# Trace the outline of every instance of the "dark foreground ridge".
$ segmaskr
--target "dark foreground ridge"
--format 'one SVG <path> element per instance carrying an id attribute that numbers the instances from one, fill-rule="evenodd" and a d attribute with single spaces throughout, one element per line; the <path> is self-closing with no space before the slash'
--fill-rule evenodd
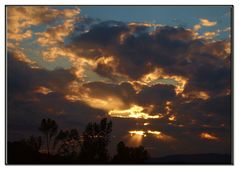
<path id="1" fill-rule="evenodd" d="M 107 162 L 102 162 L 91 160 L 93 161 L 82 161 L 78 159 L 74 159 L 71 157 L 62 156 L 56 155 L 54 156 L 41 153 L 34 151 L 29 148 L 25 146 L 25 147 L 17 142 L 8 142 L 8 145 L 7 164 L 160 164 L 158 165 L 165 164 L 171 165 L 174 164 L 232 164 L 231 157 L 231 155 L 227 154 L 221 154 L 211 153 L 207 154 L 179 155 L 172 155 L 163 157 L 155 158 L 150 158 L 144 161 L 137 162 L 135 161 L 131 161 L 129 158 L 125 157 L 129 160 L 123 159 L 117 160 L 118 157 L 115 157 L 116 160 L 112 159 L 114 160 Z"/>
<path id="2" fill-rule="evenodd" d="M 206 154 L 194 154 L 188 155 L 186 154 L 172 155 L 156 158 L 151 158 L 146 161 L 146 164 L 232 164 L 231 157 L 231 155 L 229 154 L 223 154 L 210 153 Z"/>

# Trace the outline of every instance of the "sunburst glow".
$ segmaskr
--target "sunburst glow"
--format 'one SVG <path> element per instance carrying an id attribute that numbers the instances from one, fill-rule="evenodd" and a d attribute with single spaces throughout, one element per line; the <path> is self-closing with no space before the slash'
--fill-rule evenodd
<path id="1" fill-rule="evenodd" d="M 145 119 L 156 119 L 160 118 L 160 115 L 150 115 L 147 113 L 143 112 L 144 108 L 140 106 L 136 105 L 133 105 L 130 109 L 122 110 L 112 110 L 108 112 L 109 115 L 113 117 L 128 118 Z"/>

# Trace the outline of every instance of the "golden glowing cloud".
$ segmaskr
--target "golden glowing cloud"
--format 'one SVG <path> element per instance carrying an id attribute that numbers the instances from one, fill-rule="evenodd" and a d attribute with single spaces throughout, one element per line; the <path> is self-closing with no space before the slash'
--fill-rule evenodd
<path id="1" fill-rule="evenodd" d="M 92 49 L 84 50 L 80 48 L 74 48 L 61 46 L 57 47 L 58 46 L 54 47 L 51 47 L 44 51 L 42 51 L 42 57 L 46 60 L 50 62 L 56 61 L 55 60 L 59 57 L 64 57 L 68 59 L 71 63 L 73 69 L 72 70 L 73 72 L 79 80 L 84 80 L 85 76 L 85 73 L 87 68 L 93 71 L 97 68 L 98 64 L 102 64 L 107 66 L 107 67 L 111 68 L 111 74 L 115 76 L 122 76 L 121 74 L 117 72 L 118 61 L 117 61 L 116 57 L 112 56 L 102 56 L 96 59 L 92 58 L 82 55 L 81 54 L 89 52 L 93 52 L 97 49 Z"/>
<path id="2" fill-rule="evenodd" d="M 202 139 L 211 140 L 216 140 L 220 139 L 216 136 L 215 135 L 204 132 L 200 134 L 200 136 Z"/>
<path id="3" fill-rule="evenodd" d="M 146 87 L 146 83 L 144 83 L 140 81 L 126 81 L 131 84 L 134 89 L 137 95 L 141 90 L 142 90 L 145 85 Z"/>
<path id="4" fill-rule="evenodd" d="M 147 131 L 149 134 L 160 135 L 162 133 L 159 131 L 153 131 L 149 130 Z"/>
<path id="5" fill-rule="evenodd" d="M 69 60 L 74 60 L 76 58 L 75 53 L 70 50 L 70 49 L 62 47 L 63 48 L 59 47 L 51 47 L 46 50 L 42 52 L 42 55 L 43 59 L 47 60 L 47 61 L 51 62 L 55 61 L 59 56 L 60 58 L 60 56 L 69 58 Z"/>
<path id="6" fill-rule="evenodd" d="M 158 139 L 159 139 L 163 141 L 172 141 L 175 139 L 173 137 L 165 134 L 163 132 L 157 131 L 148 130 L 147 133 L 153 135 Z"/>
<path id="7" fill-rule="evenodd" d="M 126 39 L 130 34 L 128 33 L 121 33 L 119 37 L 119 43 L 122 44 L 123 44 Z"/>
<path id="8" fill-rule="evenodd" d="M 166 105 L 168 106 L 173 104 L 172 103 L 171 101 L 166 101 Z"/>
<path id="9" fill-rule="evenodd" d="M 131 136 L 136 135 L 146 136 L 145 132 L 140 130 L 131 130 L 133 131 L 129 131 L 129 132 Z"/>
<path id="10" fill-rule="evenodd" d="M 200 18 L 200 21 L 201 25 L 208 27 L 211 27 L 216 25 L 218 23 L 214 21 L 210 21 L 207 19 Z"/>
<path id="11" fill-rule="evenodd" d="M 81 101 L 84 102 L 90 106 L 94 108 L 102 109 L 106 111 L 120 110 L 124 109 L 128 107 L 129 106 L 125 104 L 123 100 L 113 93 L 109 94 L 107 92 L 103 94 L 103 93 L 97 95 L 92 89 L 85 86 L 83 82 L 74 81 L 68 84 L 68 91 L 66 95 L 65 96 L 66 99 L 73 102 L 77 101 Z"/>
<path id="12" fill-rule="evenodd" d="M 168 121 L 176 121 L 176 116 L 175 115 L 171 115 L 168 119 L 170 120 Z"/>
<path id="13" fill-rule="evenodd" d="M 80 9 L 78 8 L 74 8 L 76 9 L 65 9 L 60 12 L 64 15 L 64 17 L 68 18 L 72 18 L 80 14 Z"/>
<path id="14" fill-rule="evenodd" d="M 178 83 L 175 86 L 175 91 L 177 95 L 182 93 L 184 90 L 185 86 L 187 83 L 187 79 L 181 76 L 173 75 L 168 75 L 163 72 L 163 69 L 159 68 L 156 68 L 153 72 L 146 74 L 140 79 L 140 84 L 148 85 L 155 84 L 154 81 L 160 79 L 170 79 L 175 81 Z"/>
<path id="15" fill-rule="evenodd" d="M 48 28 L 45 32 L 39 32 L 34 34 L 38 36 L 37 41 L 41 46 L 57 45 L 58 43 L 62 43 L 64 42 L 64 38 L 70 34 L 73 30 L 75 21 L 74 19 L 68 19 L 61 25 L 60 25 L 53 27 Z"/>
<path id="16" fill-rule="evenodd" d="M 147 126 L 151 123 L 148 122 L 143 123 L 144 126 Z"/>
<path id="17" fill-rule="evenodd" d="M 187 98 L 191 100 L 192 99 L 198 99 L 207 100 L 211 97 L 210 96 L 207 92 L 203 91 L 194 91 L 184 94 L 184 96 L 182 97 Z"/>
<path id="18" fill-rule="evenodd" d="M 25 39 L 31 38 L 33 33 L 30 26 L 37 26 L 37 25 L 50 23 L 54 21 L 59 18 L 64 19 L 69 19 L 63 24 L 65 27 L 60 27 L 55 30 L 53 28 L 51 34 L 41 33 L 41 42 L 45 44 L 47 40 L 57 41 L 62 40 L 63 36 L 69 35 L 65 33 L 70 31 L 71 19 L 68 18 L 79 13 L 79 9 L 70 9 L 60 10 L 45 6 L 36 7 L 34 6 L 10 6 L 6 8 L 7 12 L 7 40 L 15 40 L 11 42 L 8 42 L 7 47 L 8 45 L 8 50 L 12 50 L 16 54 L 15 57 L 20 61 L 27 63 L 30 67 L 34 68 L 38 68 L 37 64 L 26 56 L 23 51 L 20 47 L 20 42 Z M 54 35 L 53 38 L 50 36 Z"/>
<path id="19" fill-rule="evenodd" d="M 51 91 L 52 93 L 52 90 L 46 87 L 42 86 L 38 87 L 36 90 L 35 88 L 35 92 L 40 93 L 46 95 L 50 93 Z"/>
<path id="20" fill-rule="evenodd" d="M 156 135 L 157 140 L 158 139 L 164 141 L 174 141 L 175 139 L 171 136 L 164 134 L 160 133 L 162 134 Z"/>
<path id="21" fill-rule="evenodd" d="M 60 10 L 45 6 L 36 7 L 34 6 L 11 6 L 7 7 L 7 17 L 8 29 L 8 33 L 21 33 L 22 30 L 29 27 L 33 25 L 38 25 L 44 23 L 48 23 L 54 20 L 58 17 L 62 16 L 68 18 L 70 18 L 80 13 L 80 9 L 68 9 Z"/>
<path id="22" fill-rule="evenodd" d="M 136 105 L 132 105 L 131 108 L 124 110 L 117 110 L 115 109 L 108 112 L 109 115 L 113 117 L 128 118 L 145 119 L 157 119 L 161 118 L 161 115 L 157 114 L 159 115 L 150 115 L 147 113 L 143 112 L 144 108 L 140 106 Z"/>
<path id="23" fill-rule="evenodd" d="M 17 41 L 30 37 L 30 32 L 28 31 L 24 33 L 23 34 L 23 30 L 30 27 L 30 26 L 37 25 L 44 23 L 48 23 L 54 20 L 59 16 L 61 15 L 61 11 L 59 10 L 44 6 L 39 7 L 29 6 L 9 6 L 11 7 L 7 7 L 7 21 L 8 25 L 7 30 L 7 37 L 11 39 L 15 39 Z"/>
<path id="24" fill-rule="evenodd" d="M 79 93 L 78 95 L 66 95 L 65 98 L 70 101 L 82 101 L 86 103 L 90 106 L 94 108 L 102 109 L 108 111 L 116 108 L 120 108 L 124 107 L 124 103 L 118 98 L 114 96 L 105 98 L 95 98 L 94 96 L 90 96 L 86 93 L 82 94 Z"/>
<path id="25" fill-rule="evenodd" d="M 7 39 L 11 39 L 16 41 L 20 41 L 24 39 L 27 39 L 32 37 L 32 31 L 30 30 L 29 30 L 25 31 L 25 32 L 20 34 L 16 33 L 11 33 L 7 34 Z"/>
<path id="26" fill-rule="evenodd" d="M 201 26 L 210 27 L 215 26 L 217 23 L 218 22 L 210 21 L 207 19 L 200 18 L 200 22 L 198 24 L 194 25 L 192 31 L 191 29 L 194 39 L 203 39 L 210 40 L 212 39 L 219 34 L 220 30 L 210 32 L 206 32 L 201 35 L 199 35 L 198 31 L 203 27 Z"/>
<path id="27" fill-rule="evenodd" d="M 230 54 L 231 52 L 231 45 L 230 41 L 226 43 L 225 44 L 225 48 L 224 49 L 227 54 Z"/>
<path id="28" fill-rule="evenodd" d="M 136 27 L 142 26 L 145 27 L 158 27 L 162 26 L 161 24 L 147 23 L 139 23 L 141 22 L 137 23 L 135 22 L 132 22 L 128 23 L 128 25 L 130 30 L 128 32 L 124 32 L 120 34 L 119 39 L 119 43 L 122 44 L 123 44 L 126 39 L 136 31 Z"/>
<path id="29" fill-rule="evenodd" d="M 172 110 L 171 108 L 172 104 L 172 102 L 168 101 L 167 100 L 165 106 L 166 114 L 169 115 Z"/>
<path id="30" fill-rule="evenodd" d="M 138 26 L 151 27 L 158 27 L 163 26 L 161 24 L 149 23 L 139 23 L 135 22 L 131 22 L 127 24 L 129 25 L 127 26 Z"/>
<path id="31" fill-rule="evenodd" d="M 87 96 L 83 96 L 82 100 L 92 107 L 97 108 L 103 109 L 107 111 L 117 108 L 121 108 L 124 107 L 124 103 L 118 98 L 114 96 L 105 98 L 98 98 L 90 97 L 86 95 Z"/>
<path id="32" fill-rule="evenodd" d="M 194 24 L 193 30 L 196 31 L 200 30 L 201 29 L 201 25 L 200 24 L 196 24 L 195 26 Z"/>
<path id="33" fill-rule="evenodd" d="M 81 82 L 73 81 L 68 86 L 68 94 L 65 95 L 65 98 L 70 101 L 74 102 L 76 101 L 80 101 L 84 102 L 90 106 L 94 108 L 102 109 L 106 111 L 109 111 L 115 109 L 119 109 L 127 107 L 125 105 L 125 104 L 119 97 L 111 95 L 107 95 L 107 94 L 103 96 L 95 96 L 91 89 L 84 87 L 83 86 Z"/>
<path id="34" fill-rule="evenodd" d="M 25 54 L 21 49 L 17 47 L 14 49 L 15 45 L 13 45 L 13 49 L 10 47 L 7 49 L 12 52 L 14 57 L 15 58 L 20 61 L 25 63 L 30 67 L 34 69 L 38 69 L 39 67 L 36 62 L 30 59 L 29 60 L 29 56 L 28 58 L 26 54 L 25 56 Z"/>
<path id="35" fill-rule="evenodd" d="M 131 137 L 135 137 L 138 136 L 138 140 L 140 141 L 142 141 L 142 137 L 148 137 L 146 136 L 151 135 L 163 141 L 172 141 L 175 139 L 171 136 L 167 135 L 162 132 L 154 130 L 146 130 L 148 131 L 140 130 L 131 130 L 130 132 L 129 130 L 129 135 L 130 133 Z M 140 137 L 140 140 L 139 139 Z"/>
<path id="36" fill-rule="evenodd" d="M 203 38 L 208 39 L 212 39 L 216 36 L 218 35 L 218 31 L 214 32 L 214 31 L 210 32 L 206 32 L 203 34 Z"/>
<path id="37" fill-rule="evenodd" d="M 162 78 L 167 79 L 171 79 L 175 80 L 178 84 L 176 86 L 175 91 L 177 95 L 183 92 L 186 84 L 187 84 L 187 79 L 184 78 L 180 76 L 173 75 L 173 76 L 166 75 Z"/>
<path id="38" fill-rule="evenodd" d="M 56 61 L 55 60 L 59 57 L 65 57 L 72 63 L 73 71 L 77 78 L 81 80 L 83 80 L 85 76 L 86 67 L 95 68 L 97 64 L 97 62 L 93 59 L 88 58 L 83 56 L 79 56 L 78 53 L 78 52 L 82 52 L 81 48 L 76 51 L 74 51 L 70 48 L 60 47 L 50 47 L 50 48 L 42 52 L 42 55 L 44 59 L 50 62 Z"/>
<path id="39" fill-rule="evenodd" d="M 144 83 L 149 84 L 149 83 L 154 81 L 155 80 L 159 79 L 162 74 L 163 74 L 163 70 L 160 68 L 156 68 L 153 72 L 146 74 L 142 77 L 140 81 Z"/>
<path id="40" fill-rule="evenodd" d="M 61 11 L 63 16 L 64 16 L 65 21 L 63 22 L 64 23 L 56 26 L 50 27 L 45 31 L 43 32 L 34 33 L 38 36 L 37 41 L 41 46 L 56 45 L 59 43 L 63 43 L 64 42 L 64 38 L 70 34 L 74 29 L 74 25 L 78 18 L 77 16 L 80 14 L 80 9 L 66 9 L 62 11 Z"/>
<path id="41" fill-rule="evenodd" d="M 210 98 L 210 97 L 207 92 L 201 91 L 200 91 L 198 95 L 200 96 L 198 97 L 204 100 L 206 100 Z"/>

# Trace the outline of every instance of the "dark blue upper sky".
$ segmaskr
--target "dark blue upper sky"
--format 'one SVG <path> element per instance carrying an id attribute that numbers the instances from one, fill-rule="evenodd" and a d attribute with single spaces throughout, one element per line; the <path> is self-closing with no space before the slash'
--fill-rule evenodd
<path id="1" fill-rule="evenodd" d="M 232 6 L 78 6 L 81 10 L 81 15 L 86 17 L 91 18 L 99 19 L 103 21 L 112 20 L 126 22 L 141 22 L 154 23 L 166 25 L 171 26 L 180 26 L 186 28 L 193 28 L 193 26 L 199 23 L 199 19 L 202 18 L 210 20 L 218 23 L 214 26 L 210 27 L 203 27 L 199 30 L 199 34 L 210 31 L 223 30 L 230 26 L 231 16 L 230 14 Z M 228 38 L 228 32 L 220 32 L 222 33 L 215 37 L 217 39 L 224 39 Z M 55 8 L 61 9 L 70 8 L 74 8 L 77 6 L 59 6 Z"/>
<path id="2" fill-rule="evenodd" d="M 198 18 L 206 18 L 210 20 L 217 21 L 218 23 L 218 28 L 228 27 L 230 23 L 229 19 L 230 15 L 231 6 L 100 6 L 102 7 L 96 6 L 80 6 L 81 14 L 90 17 L 94 18 L 98 18 L 102 20 L 114 20 L 128 22 L 154 22 L 169 25 L 181 25 L 185 26 L 190 27 L 194 24 L 198 24 Z"/>

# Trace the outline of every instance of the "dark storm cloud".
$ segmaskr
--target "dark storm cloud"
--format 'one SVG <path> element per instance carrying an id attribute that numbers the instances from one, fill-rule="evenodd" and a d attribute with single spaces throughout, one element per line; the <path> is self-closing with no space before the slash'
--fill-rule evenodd
<path id="1" fill-rule="evenodd" d="M 175 88 L 173 85 L 169 85 L 159 84 L 149 87 L 150 86 L 145 86 L 137 95 L 136 92 L 130 83 L 125 82 L 120 84 L 116 84 L 100 82 L 89 82 L 91 83 L 87 83 L 83 84 L 84 89 L 88 89 L 88 95 L 95 98 L 107 99 L 109 97 L 116 97 L 120 99 L 124 103 L 127 108 L 126 109 L 133 104 L 137 104 L 141 106 L 145 106 L 154 105 L 157 107 L 154 110 L 154 112 L 164 112 L 164 109 L 166 101 L 172 101 L 176 96 L 175 92 Z"/>
<path id="2" fill-rule="evenodd" d="M 25 92 L 30 91 L 39 86 L 45 86 L 53 90 L 64 90 L 67 83 L 68 83 L 74 79 L 74 76 L 68 71 L 70 70 L 59 69 L 51 71 L 49 71 L 42 69 L 32 69 L 26 64 L 22 62 L 21 62 L 14 58 L 13 54 L 9 53 L 8 56 L 8 72 L 7 76 L 8 82 L 8 90 L 10 94 L 22 93 L 23 94 Z"/>
<path id="3" fill-rule="evenodd" d="M 98 98 L 103 98 L 112 97 L 114 96 L 119 98 L 125 103 L 129 105 L 130 104 L 134 102 L 136 97 L 135 96 L 135 91 L 131 85 L 131 84 L 124 82 L 126 83 L 117 84 L 113 84 L 101 82 L 91 82 L 89 83 L 83 84 L 83 87 L 86 88 L 90 89 L 89 95 Z"/>
<path id="4" fill-rule="evenodd" d="M 119 22 L 109 21 L 94 25 L 90 29 L 87 33 L 84 33 L 74 38 L 71 45 L 75 48 L 80 47 L 101 49 L 102 55 L 112 55 L 116 57 L 116 71 L 133 79 L 138 79 L 145 74 L 153 71 L 157 67 L 162 68 L 166 74 L 183 76 L 189 79 L 189 86 L 193 86 L 197 89 L 200 89 L 210 91 L 218 84 L 220 85 L 216 88 L 226 88 L 229 81 L 230 69 L 229 55 L 225 49 L 228 42 L 224 40 L 213 42 L 208 42 L 202 39 L 195 39 L 193 31 L 178 27 L 178 28 L 166 26 L 158 28 L 156 31 L 149 34 L 149 28 L 142 26 L 135 26 L 135 29 L 131 29 L 129 25 Z M 99 63 L 96 68 L 95 71 L 99 74 L 106 77 L 114 77 L 112 67 Z M 126 37 L 122 43 L 118 40 L 123 35 Z M 136 28 L 140 28 L 141 32 Z"/>
<path id="5" fill-rule="evenodd" d="M 142 89 L 138 95 L 137 93 L 137 99 L 136 99 L 139 105 L 145 106 L 154 105 L 155 107 L 154 112 L 158 112 L 163 113 L 165 112 L 165 105 L 166 101 L 172 101 L 176 96 L 173 85 L 168 85 L 159 84 L 149 87 L 148 86 Z"/>
<path id="6" fill-rule="evenodd" d="M 85 45 L 97 46 L 104 47 L 108 46 L 112 44 L 116 44 L 117 43 L 117 39 L 120 33 L 121 33 L 128 30 L 127 26 L 124 23 L 120 22 L 112 21 L 108 21 L 106 22 L 102 22 L 98 24 L 93 25 L 90 29 L 89 31 L 78 36 L 73 38 L 73 42 L 74 42 L 81 46 L 82 45 L 84 45 L 86 47 Z"/>
<path id="7" fill-rule="evenodd" d="M 78 44 L 80 48 L 85 45 L 89 48 L 102 48 L 104 54 L 112 55 L 116 56 L 119 63 L 118 66 L 118 72 L 125 74 L 131 78 L 136 79 L 140 77 L 144 74 L 152 71 L 154 67 L 159 66 L 164 67 L 168 67 L 184 61 L 184 57 L 183 56 L 187 49 L 192 39 L 191 32 L 181 28 L 163 27 L 158 29 L 153 35 L 149 35 L 147 31 L 148 29 L 147 27 L 137 26 L 133 29 L 129 26 L 123 23 L 108 22 L 104 22 L 97 25 L 92 26 L 89 32 L 81 34 L 81 35 L 73 39 L 73 43 L 74 45 Z M 122 45 L 119 40 L 119 38 L 126 33 L 126 37 Z M 147 65 L 148 62 L 151 65 Z"/>
<path id="8" fill-rule="evenodd" d="M 41 69 L 32 69 L 26 64 L 16 60 L 10 53 L 8 56 L 8 72 L 7 81 L 8 85 L 7 98 L 8 122 L 8 131 L 9 139 L 12 140 L 15 138 L 20 139 L 27 135 L 30 135 L 38 131 L 38 127 L 42 118 L 51 118 L 57 121 L 61 128 L 68 128 L 72 127 L 79 128 L 84 128 L 87 123 L 100 117 L 105 115 L 104 111 L 98 109 L 94 109 L 83 103 L 78 101 L 74 102 L 71 102 L 65 99 L 64 91 L 66 91 L 66 87 L 69 82 L 73 80 L 73 75 L 67 70 L 60 70 L 49 71 Z M 33 90 L 40 86 L 44 86 L 54 91 L 47 94 L 41 94 Z"/>
<path id="9" fill-rule="evenodd" d="M 194 129 L 195 128 L 208 130 L 206 129 L 224 129 L 228 131 L 230 130 L 231 124 L 231 102 L 230 95 L 226 95 L 228 96 L 219 96 L 210 98 L 207 100 L 195 99 L 189 102 L 186 102 L 183 100 L 174 101 L 174 109 L 177 113 L 177 122 L 184 125 L 190 130 Z"/>
<path id="10" fill-rule="evenodd" d="M 214 96 L 218 94 L 219 94 L 225 90 L 226 92 L 226 89 L 230 89 L 231 73 L 231 68 L 221 67 L 220 68 L 208 65 L 203 65 L 198 68 L 194 75 L 192 75 L 190 80 L 186 87 L 186 91 L 189 90 L 189 91 L 194 90 L 204 90 L 209 92 L 211 96 L 212 95 Z"/>
<path id="11" fill-rule="evenodd" d="M 220 122 L 221 121 L 226 124 L 229 128 L 230 127 L 231 121 L 231 96 L 229 95 L 225 96 L 222 96 L 214 98 L 213 99 L 209 101 L 204 103 L 203 108 L 203 109 L 207 111 L 205 112 L 212 113 L 214 114 L 212 115 L 217 117 L 216 118 L 215 120 Z"/>

